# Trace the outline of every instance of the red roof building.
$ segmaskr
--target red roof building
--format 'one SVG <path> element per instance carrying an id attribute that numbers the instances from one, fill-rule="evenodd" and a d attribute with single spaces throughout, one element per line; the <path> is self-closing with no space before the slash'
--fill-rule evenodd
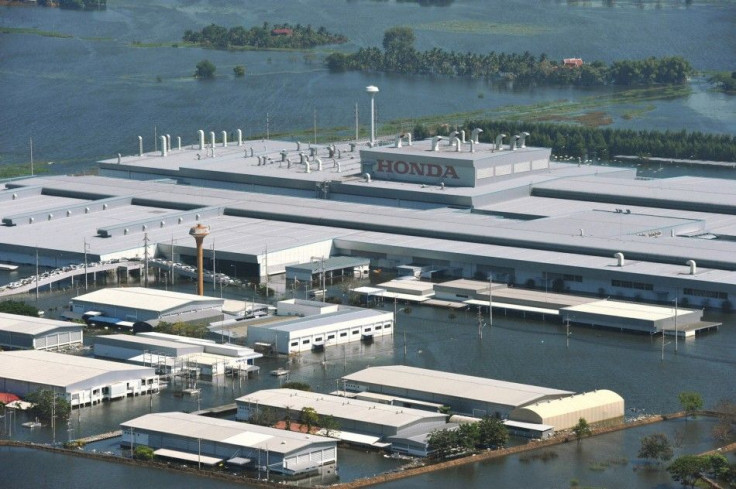
<path id="1" fill-rule="evenodd" d="M 12 402 L 20 400 L 20 398 L 14 394 L 8 393 L 0 393 L 0 404 L 8 404 Z"/>
<path id="2" fill-rule="evenodd" d="M 583 65 L 583 60 L 580 58 L 567 58 L 563 59 L 563 65 L 566 67 L 579 67 Z"/>
<path id="3" fill-rule="evenodd" d="M 277 36 L 281 35 L 286 36 L 290 36 L 293 34 L 293 30 L 288 28 L 279 28 L 277 29 L 273 29 L 271 32 L 272 35 Z"/>

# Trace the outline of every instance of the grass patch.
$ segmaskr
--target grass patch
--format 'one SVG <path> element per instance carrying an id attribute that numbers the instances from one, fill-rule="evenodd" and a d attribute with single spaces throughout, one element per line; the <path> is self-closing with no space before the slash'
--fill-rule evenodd
<path id="1" fill-rule="evenodd" d="M 31 173 L 30 164 L 16 164 L 12 165 L 0 165 L 0 179 L 6 179 L 20 177 L 29 177 Z M 37 175 L 41 173 L 48 173 L 49 170 L 37 164 L 34 167 L 34 175 Z"/>
<path id="2" fill-rule="evenodd" d="M 51 31 L 45 31 L 33 28 L 24 28 L 4 27 L 0 27 L 0 34 L 24 34 L 37 35 L 45 37 L 60 38 L 72 38 L 72 35 Z"/>
<path id="3" fill-rule="evenodd" d="M 486 35 L 491 34 L 522 36 L 527 36 L 553 32 L 554 30 L 550 28 L 541 26 L 533 26 L 525 24 L 516 24 L 492 23 L 477 21 L 449 20 L 416 25 L 412 29 L 436 32 L 463 33 L 464 34 L 482 34 Z"/>
<path id="4" fill-rule="evenodd" d="M 543 462 L 547 462 L 555 459 L 559 456 L 557 452 L 550 450 L 545 450 L 540 452 L 528 453 L 520 456 L 519 459 L 522 462 L 527 463 L 532 461 L 539 460 Z"/>

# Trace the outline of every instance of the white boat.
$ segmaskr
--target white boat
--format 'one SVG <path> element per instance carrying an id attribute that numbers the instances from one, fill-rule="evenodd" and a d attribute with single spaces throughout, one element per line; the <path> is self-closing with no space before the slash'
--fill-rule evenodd
<path id="1" fill-rule="evenodd" d="M 289 374 L 289 370 L 285 368 L 277 368 L 279 369 L 272 370 L 270 373 L 271 375 L 276 376 L 284 376 Z"/>
<path id="2" fill-rule="evenodd" d="M 30 429 L 42 427 L 42 423 L 40 423 L 37 418 L 36 420 L 22 423 L 22 426 Z"/>
<path id="3" fill-rule="evenodd" d="M 16 265 L 4 264 L 0 263 L 0 270 L 13 271 L 17 270 L 19 267 Z"/>

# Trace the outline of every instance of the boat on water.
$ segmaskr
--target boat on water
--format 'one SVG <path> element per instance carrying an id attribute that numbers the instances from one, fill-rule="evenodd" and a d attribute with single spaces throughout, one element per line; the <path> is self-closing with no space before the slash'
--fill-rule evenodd
<path id="1" fill-rule="evenodd" d="M 289 374 L 289 370 L 285 368 L 280 368 L 273 370 L 269 373 L 274 376 L 284 376 Z"/>
<path id="2" fill-rule="evenodd" d="M 0 263 L 0 270 L 11 271 L 15 271 L 19 268 L 17 265 L 5 264 Z"/>

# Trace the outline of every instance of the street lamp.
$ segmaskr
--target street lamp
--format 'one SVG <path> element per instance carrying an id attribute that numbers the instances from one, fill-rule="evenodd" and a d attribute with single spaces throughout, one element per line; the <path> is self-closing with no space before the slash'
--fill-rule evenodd
<path id="1" fill-rule="evenodd" d="M 366 87 L 366 92 L 370 94 L 371 98 L 371 135 L 370 144 L 372 148 L 375 144 L 375 94 L 379 92 L 378 86 L 371 85 Z"/>
<path id="2" fill-rule="evenodd" d="M 89 290 L 88 289 L 87 265 L 88 261 L 87 260 L 87 253 L 90 245 L 86 242 L 86 238 L 84 238 L 84 261 L 85 283 L 85 291 Z"/>

